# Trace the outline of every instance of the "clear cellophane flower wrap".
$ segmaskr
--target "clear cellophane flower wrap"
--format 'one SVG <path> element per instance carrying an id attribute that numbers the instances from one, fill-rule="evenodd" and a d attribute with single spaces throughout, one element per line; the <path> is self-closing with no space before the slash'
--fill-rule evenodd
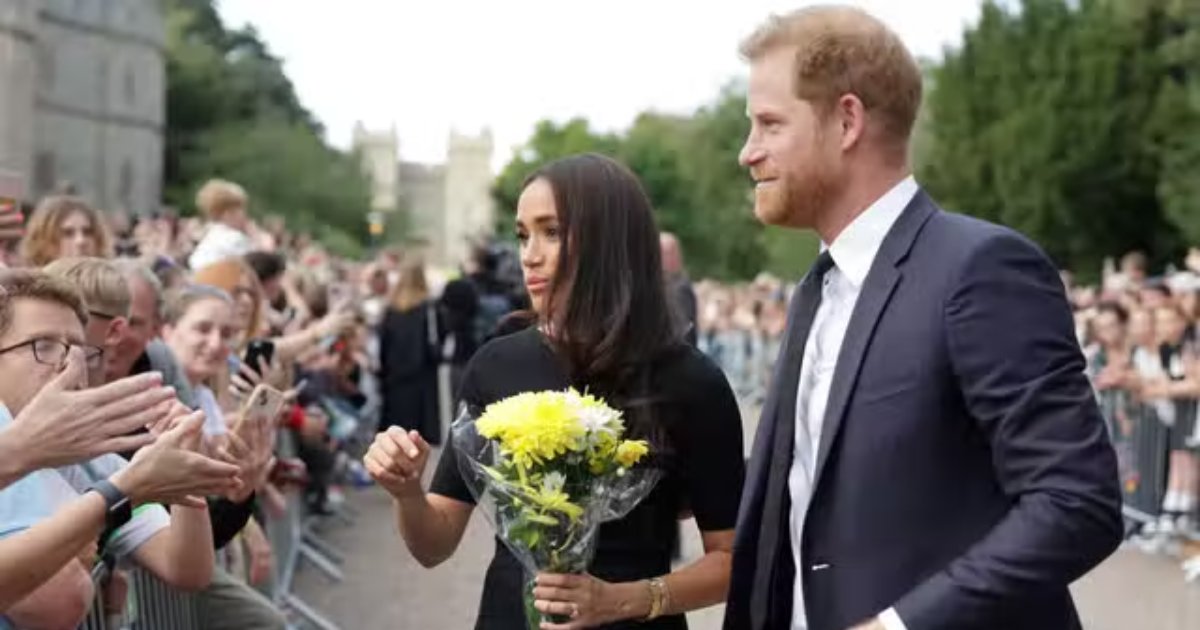
<path id="1" fill-rule="evenodd" d="M 502 541 L 525 569 L 524 607 L 529 628 L 538 628 L 544 617 L 533 607 L 533 576 L 539 573 L 582 574 L 588 569 L 595 552 L 599 524 L 624 517 L 654 488 L 662 473 L 644 464 L 650 447 L 645 441 L 625 439 L 626 431 L 621 413 L 598 398 L 569 390 L 526 393 L 509 397 L 480 410 L 463 406 L 451 430 L 459 468 L 474 498 Z M 567 619 L 549 614 L 545 620 L 561 623 Z"/>

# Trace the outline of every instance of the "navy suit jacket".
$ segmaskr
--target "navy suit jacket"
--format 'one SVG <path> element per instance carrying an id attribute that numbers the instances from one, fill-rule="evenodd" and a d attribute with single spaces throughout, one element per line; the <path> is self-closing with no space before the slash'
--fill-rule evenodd
<path id="1" fill-rule="evenodd" d="M 845 630 L 894 606 L 909 630 L 963 629 L 1060 630 L 1080 626 L 1067 586 L 1113 552 L 1123 536 L 1116 459 L 1084 371 L 1085 362 L 1075 338 L 1071 312 L 1056 269 L 1038 247 L 1014 231 L 942 210 L 921 190 L 903 212 L 886 237 L 863 284 L 838 359 L 819 447 L 814 488 L 803 531 L 801 567 L 792 566 L 785 495 L 782 520 L 762 518 L 769 477 L 791 468 L 790 455 L 772 458 L 777 428 L 796 419 L 780 411 L 795 408 L 797 365 L 805 343 L 792 317 L 757 434 L 737 527 L 725 630 L 790 629 L 794 572 L 802 570 L 809 630 Z M 754 576 L 765 570 L 769 588 Z"/>

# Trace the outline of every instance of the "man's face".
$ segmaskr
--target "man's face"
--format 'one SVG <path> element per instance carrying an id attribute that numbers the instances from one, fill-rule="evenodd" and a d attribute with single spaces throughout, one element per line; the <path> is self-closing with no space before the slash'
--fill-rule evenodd
<path id="1" fill-rule="evenodd" d="M 123 335 L 123 331 L 127 328 L 127 318 L 97 311 L 91 311 L 87 325 L 84 327 L 86 343 L 104 350 L 100 360 L 100 365 L 95 368 L 90 368 L 88 374 L 88 386 L 97 386 L 107 382 L 108 364 L 113 350 Z"/>
<path id="2" fill-rule="evenodd" d="M 739 157 L 740 164 L 748 169 L 755 182 L 754 213 L 763 224 L 810 229 L 825 211 L 830 199 L 841 189 L 842 170 L 836 122 L 833 116 L 821 117 L 810 103 L 798 98 L 793 91 L 795 47 L 779 47 L 763 55 L 751 64 L 747 109 L 751 122 L 751 130 Z"/>
<path id="3" fill-rule="evenodd" d="M 31 343 L 0 354 L 0 399 L 14 416 L 18 415 L 33 397 L 65 367 L 65 358 L 61 356 L 61 347 L 48 342 L 64 342 L 75 345 L 85 343 L 84 327 L 71 309 L 55 302 L 26 298 L 16 298 L 12 305 L 12 325 L 0 338 L 0 349 L 38 340 L 38 344 Z M 71 352 L 78 353 L 78 358 L 83 361 L 82 348 L 72 347 Z M 35 350 L 35 346 L 43 347 L 42 351 Z M 87 383 L 79 383 L 78 387 L 84 387 Z"/>
<path id="4" fill-rule="evenodd" d="M 120 330 L 115 343 L 108 347 L 107 358 L 107 380 L 111 381 L 128 376 L 134 364 L 144 351 L 147 344 L 158 335 L 159 321 L 154 290 L 142 279 L 136 276 L 126 276 L 131 296 L 130 311 L 128 321 Z"/>

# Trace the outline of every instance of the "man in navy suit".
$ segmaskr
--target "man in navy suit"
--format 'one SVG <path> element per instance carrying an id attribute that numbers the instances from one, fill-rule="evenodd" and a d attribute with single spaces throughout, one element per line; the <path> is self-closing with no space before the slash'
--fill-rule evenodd
<path id="1" fill-rule="evenodd" d="M 756 439 L 739 518 L 725 628 L 729 630 L 957 629 L 1056 630 L 1081 627 L 1067 587 L 1113 552 L 1122 538 L 1122 525 L 1115 458 L 1084 372 L 1084 360 L 1075 340 L 1071 314 L 1057 270 L 1035 244 L 1009 229 L 942 211 L 911 177 L 907 146 L 921 98 L 920 70 L 897 36 L 876 19 L 857 9 L 821 6 L 773 18 L 745 42 L 742 52 L 751 65 L 748 99 L 751 132 L 739 159 L 755 179 L 755 214 L 766 224 L 816 231 L 823 243 L 821 255 L 794 293 L 783 347 Z"/>

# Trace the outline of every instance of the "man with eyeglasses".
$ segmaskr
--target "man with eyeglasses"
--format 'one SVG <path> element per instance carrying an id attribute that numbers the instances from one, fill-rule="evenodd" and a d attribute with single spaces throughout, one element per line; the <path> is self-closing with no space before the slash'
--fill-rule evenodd
<path id="1" fill-rule="evenodd" d="M 229 492 L 240 483 L 238 466 L 205 457 L 198 452 L 203 415 L 177 413 L 166 431 L 129 463 L 114 455 L 103 455 L 80 464 L 35 471 L 0 492 L 0 559 L 7 544 L 22 536 L 39 540 L 47 535 L 47 520 L 61 528 L 64 513 L 76 527 L 64 548 L 80 560 L 67 559 L 55 574 L 19 601 L 2 609 L 0 626 L 60 627 L 73 625 L 86 611 L 91 596 L 90 543 L 96 540 L 105 554 L 132 560 L 178 588 L 203 589 L 212 575 L 211 530 L 203 496 Z M 71 285 L 42 272 L 4 271 L 0 273 L 0 399 L 4 404 L 0 425 L 19 427 L 25 408 L 35 406 L 45 390 L 85 388 L 84 372 L 103 374 L 103 349 L 88 343 L 85 334 L 86 309 Z M 180 406 L 168 395 L 143 420 L 156 423 Z M 172 517 L 158 503 L 176 504 Z"/>

